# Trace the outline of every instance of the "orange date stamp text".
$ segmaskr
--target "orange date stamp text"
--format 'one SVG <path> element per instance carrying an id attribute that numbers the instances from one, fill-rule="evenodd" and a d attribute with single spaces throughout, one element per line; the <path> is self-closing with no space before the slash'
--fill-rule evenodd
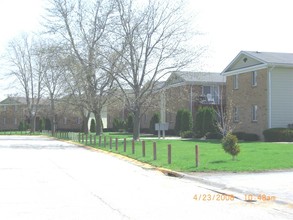
<path id="1" fill-rule="evenodd" d="M 205 194 L 195 194 L 193 198 L 194 200 L 199 201 L 233 201 L 235 197 L 233 196 L 235 195 L 222 194 L 218 193 L 212 194 L 209 193 Z"/>

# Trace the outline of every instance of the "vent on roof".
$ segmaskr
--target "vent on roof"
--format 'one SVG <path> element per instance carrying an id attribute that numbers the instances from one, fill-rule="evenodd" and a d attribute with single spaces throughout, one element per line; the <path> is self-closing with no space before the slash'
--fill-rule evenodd
<path id="1" fill-rule="evenodd" d="M 245 63 L 247 62 L 247 58 L 245 57 L 243 60 L 244 64 Z"/>

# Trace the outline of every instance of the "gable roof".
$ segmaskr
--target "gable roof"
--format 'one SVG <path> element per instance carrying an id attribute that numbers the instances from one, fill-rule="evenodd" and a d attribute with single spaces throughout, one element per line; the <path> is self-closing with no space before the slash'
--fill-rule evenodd
<path id="1" fill-rule="evenodd" d="M 26 99 L 25 97 L 7 97 L 7 98 L 1 101 L 0 104 L 1 105 L 25 105 L 27 104 Z M 41 99 L 39 104 L 41 105 L 45 105 L 49 104 L 48 99 Z"/>
<path id="2" fill-rule="evenodd" d="M 230 63 L 222 72 L 223 75 L 233 75 L 233 74 L 246 72 L 264 68 L 273 67 L 277 66 L 282 67 L 293 68 L 293 53 L 285 53 L 269 52 L 247 51 L 241 51 Z"/>
<path id="3" fill-rule="evenodd" d="M 25 106 L 26 102 L 26 99 L 23 97 L 7 97 L 7 98 L 1 101 L 0 104 L 5 105 L 17 105 L 24 104 Z"/>
<path id="4" fill-rule="evenodd" d="M 182 71 L 178 72 L 173 72 L 169 77 L 166 82 L 167 85 L 182 84 L 200 84 L 198 85 L 207 84 L 223 84 L 226 82 L 226 78 L 222 75 L 220 73 L 208 72 L 187 72 Z"/>

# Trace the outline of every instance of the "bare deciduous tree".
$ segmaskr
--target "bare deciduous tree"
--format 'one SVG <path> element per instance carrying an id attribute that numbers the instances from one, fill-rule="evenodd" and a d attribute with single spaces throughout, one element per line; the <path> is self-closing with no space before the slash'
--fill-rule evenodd
<path id="1" fill-rule="evenodd" d="M 103 48 L 108 29 L 108 25 L 113 9 L 113 5 L 112 1 L 100 0 L 95 1 L 71 0 L 66 1 L 62 0 L 49 0 L 52 6 L 48 9 L 49 17 L 45 25 L 50 33 L 54 33 L 62 39 L 66 45 L 70 46 L 72 53 L 76 58 L 80 65 L 84 88 L 83 94 L 87 103 L 87 108 L 94 114 L 96 121 L 96 132 L 98 136 L 102 132 L 101 119 L 101 111 L 107 99 L 109 91 L 113 82 L 112 77 L 103 67 L 104 63 Z"/>
<path id="2" fill-rule="evenodd" d="M 185 67 L 197 58 L 201 54 L 201 50 L 191 52 L 190 47 L 187 43 L 190 39 L 191 33 L 189 29 L 188 22 L 184 18 L 182 4 L 177 4 L 170 1 L 157 1 L 151 0 L 140 2 L 139 3 L 131 0 L 116 0 L 119 15 L 117 28 L 115 28 L 115 36 L 112 48 L 116 52 L 120 54 L 120 71 L 116 80 L 120 88 L 124 94 L 129 108 L 134 114 L 134 129 L 133 137 L 135 140 L 139 139 L 140 133 L 140 118 L 151 102 L 151 98 L 158 85 L 160 80 L 167 74 Z"/>
<path id="3" fill-rule="evenodd" d="M 9 75 L 16 77 L 21 86 L 21 90 L 22 90 L 25 96 L 26 102 L 31 128 L 31 132 L 35 132 L 36 126 L 36 116 L 39 110 L 42 94 L 43 84 L 43 67 L 40 62 L 40 57 L 37 51 L 37 42 L 31 37 L 27 34 L 23 34 L 22 36 L 13 40 L 9 43 L 7 59 L 12 69 Z"/>
<path id="4" fill-rule="evenodd" d="M 51 127 L 52 135 L 54 135 L 56 128 L 56 110 L 55 106 L 56 102 L 64 93 L 64 75 L 65 71 L 64 64 L 64 57 L 63 48 L 51 41 L 42 40 L 42 43 L 40 43 L 38 51 L 39 57 L 40 58 L 39 63 L 43 66 L 44 84 L 45 89 L 50 101 L 50 115 Z"/>

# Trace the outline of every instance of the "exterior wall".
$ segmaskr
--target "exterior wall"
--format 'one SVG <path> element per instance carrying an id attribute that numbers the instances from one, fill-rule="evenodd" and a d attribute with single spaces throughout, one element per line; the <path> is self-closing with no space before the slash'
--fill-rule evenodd
<path id="1" fill-rule="evenodd" d="M 287 127 L 288 125 L 293 123 L 293 69 L 283 68 L 274 68 L 271 72 L 271 128 L 280 127 Z"/>
<path id="2" fill-rule="evenodd" d="M 252 87 L 252 72 L 249 72 L 238 75 L 238 89 L 233 89 L 233 76 L 227 76 L 227 100 L 226 104 L 229 109 L 229 113 L 232 118 L 233 116 L 232 111 L 232 107 L 238 107 L 239 118 L 239 122 L 234 122 L 235 131 L 242 131 L 248 133 L 253 133 L 258 134 L 260 138 L 263 138 L 262 131 L 268 128 L 268 88 L 267 84 L 268 80 L 267 75 L 268 69 L 257 70 L 257 85 Z M 257 121 L 252 121 L 252 106 L 256 104 L 258 108 L 257 113 Z"/>
<path id="3" fill-rule="evenodd" d="M 3 104 L 4 105 L 0 105 L 0 130 L 4 131 L 7 130 L 18 130 L 19 125 L 21 121 L 25 120 L 25 106 L 21 105 L 16 105 L 18 104 L 13 105 Z"/>
<path id="4" fill-rule="evenodd" d="M 217 105 L 207 104 L 208 103 L 202 104 L 201 102 L 204 97 L 202 95 L 202 85 L 181 85 L 179 86 L 170 87 L 165 90 L 166 104 L 166 122 L 169 123 L 169 129 L 174 129 L 175 125 L 177 111 L 181 109 L 185 109 L 190 110 L 195 117 L 196 112 L 200 106 L 215 106 Z M 154 113 L 160 113 L 160 93 L 157 93 L 153 100 L 153 104 L 142 118 L 141 127 L 144 128 L 149 128 L 150 121 Z M 220 91 L 223 92 L 222 97 L 225 98 L 225 91 L 225 86 L 220 85 Z M 209 86 L 214 84 L 210 83 Z"/>

